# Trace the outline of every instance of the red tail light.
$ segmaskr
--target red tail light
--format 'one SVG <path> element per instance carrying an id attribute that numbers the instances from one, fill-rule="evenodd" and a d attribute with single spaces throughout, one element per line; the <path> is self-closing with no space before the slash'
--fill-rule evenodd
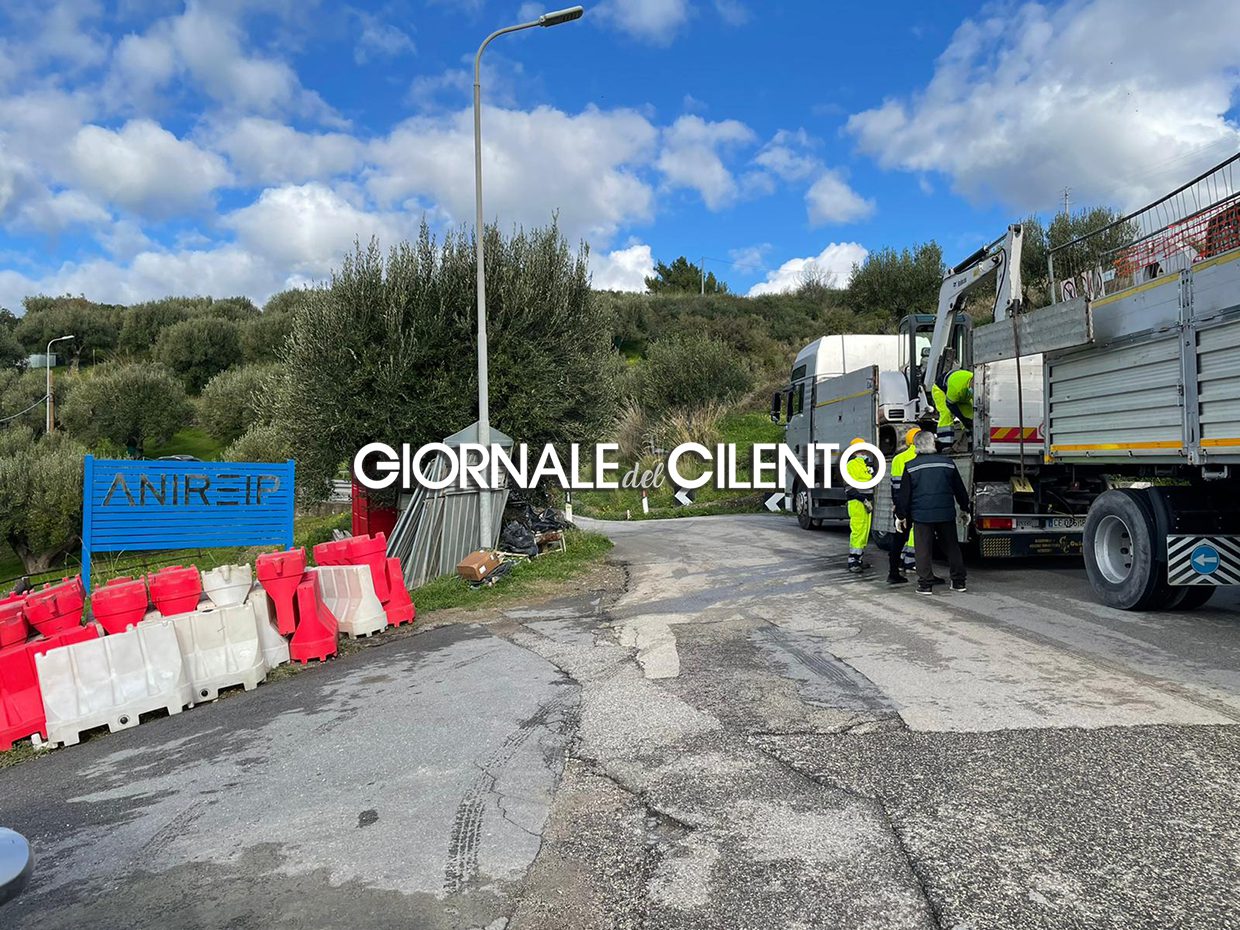
<path id="1" fill-rule="evenodd" d="M 980 517 L 977 522 L 980 530 L 1012 530 L 1014 527 L 1014 520 L 1010 517 Z"/>

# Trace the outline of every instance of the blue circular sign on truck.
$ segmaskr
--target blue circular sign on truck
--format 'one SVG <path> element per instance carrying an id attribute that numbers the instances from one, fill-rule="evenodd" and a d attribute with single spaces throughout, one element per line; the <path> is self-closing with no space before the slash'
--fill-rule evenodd
<path id="1" fill-rule="evenodd" d="M 1191 566 L 1200 575 L 1210 575 L 1218 570 L 1220 563 L 1220 556 L 1218 551 L 1214 546 L 1207 544 L 1201 544 L 1194 548 L 1189 559 Z"/>

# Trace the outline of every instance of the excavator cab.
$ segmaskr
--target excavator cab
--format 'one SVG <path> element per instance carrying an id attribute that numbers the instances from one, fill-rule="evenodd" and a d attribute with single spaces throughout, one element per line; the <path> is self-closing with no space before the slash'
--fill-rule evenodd
<path id="1" fill-rule="evenodd" d="M 909 401 L 922 396 L 923 379 L 930 356 L 936 317 L 932 314 L 911 314 L 902 318 L 899 325 L 900 343 L 899 366 L 907 384 Z M 941 357 L 935 377 L 956 367 L 972 367 L 972 319 L 967 313 L 958 312 L 953 315 L 946 345 Z M 929 398 L 923 398 L 923 402 L 928 405 Z"/>

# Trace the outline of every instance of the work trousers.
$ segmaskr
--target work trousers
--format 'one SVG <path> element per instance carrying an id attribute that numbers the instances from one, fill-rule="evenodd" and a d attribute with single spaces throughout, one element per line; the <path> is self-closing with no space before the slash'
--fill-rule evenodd
<path id="1" fill-rule="evenodd" d="M 859 500 L 848 500 L 847 505 L 850 528 L 850 554 L 860 556 L 866 547 L 871 533 L 872 513 L 866 509 L 865 504 Z"/>
<path id="2" fill-rule="evenodd" d="M 915 566 L 915 532 L 911 526 L 902 533 L 895 529 L 893 521 L 893 528 L 890 534 L 891 548 L 889 552 L 889 575 L 894 576 L 904 571 L 911 571 Z"/>
<path id="3" fill-rule="evenodd" d="M 917 522 L 915 526 L 915 550 L 919 587 L 927 589 L 931 588 L 934 575 L 933 558 L 934 546 L 936 539 L 947 557 L 951 580 L 956 583 L 963 583 L 966 579 L 966 571 L 962 554 L 956 534 L 955 522 L 945 522 L 931 523 Z"/>

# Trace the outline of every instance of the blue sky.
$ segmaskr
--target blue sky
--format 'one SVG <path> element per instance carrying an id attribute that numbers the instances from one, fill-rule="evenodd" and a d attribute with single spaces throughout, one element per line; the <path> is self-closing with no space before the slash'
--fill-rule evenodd
<path id="1" fill-rule="evenodd" d="M 602 0 L 575 23 L 503 37 L 487 52 L 484 76 L 487 216 L 506 226 L 545 222 L 555 212 L 569 238 L 589 240 L 596 286 L 638 289 L 653 260 L 707 256 L 707 266 L 741 294 L 795 286 L 808 264 L 845 282 L 850 265 L 872 249 L 937 239 L 950 259 L 962 256 L 1026 213 L 1053 214 L 1068 186 L 1074 205 L 1136 206 L 1240 148 L 1235 106 L 1240 69 L 1240 3 L 1185 2 L 1156 45 L 1149 42 L 1151 23 L 1166 22 L 1166 5 L 1146 0 L 1088 0 L 1051 4 L 762 2 L 755 0 Z M 72 293 L 124 304 L 174 293 L 247 294 L 260 302 L 276 290 L 324 279 L 356 236 L 388 243 L 410 234 L 424 215 L 440 231 L 472 219 L 471 63 L 483 35 L 543 9 L 520 0 L 399 0 L 345 5 L 307 0 L 69 0 L 0 9 L 0 305 L 15 308 L 28 293 Z"/>

